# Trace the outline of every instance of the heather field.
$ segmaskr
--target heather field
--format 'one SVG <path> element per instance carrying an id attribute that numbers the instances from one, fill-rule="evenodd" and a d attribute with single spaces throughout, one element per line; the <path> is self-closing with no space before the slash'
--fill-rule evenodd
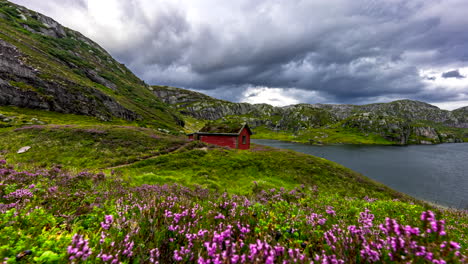
<path id="1" fill-rule="evenodd" d="M 41 111 L 20 113 L 17 108 L 3 110 L 3 114 L 14 121 L 0 129 L 0 259 L 6 263 L 313 263 L 466 263 L 468 240 L 468 211 L 439 208 L 400 193 L 335 163 L 309 155 L 257 145 L 246 151 L 231 150 L 197 142 L 187 142 L 184 138 L 156 129 L 138 127 L 125 123 L 107 123 L 81 116 L 61 115 Z M 32 146 L 29 151 L 18 155 L 17 150 L 25 146 Z M 28 124 L 37 119 L 43 124 Z"/>
<path id="2" fill-rule="evenodd" d="M 285 189 L 281 187 L 266 189 L 259 182 L 251 182 L 249 195 L 237 195 L 214 191 L 195 186 L 190 188 L 179 185 L 136 185 L 116 175 L 86 172 L 72 173 L 59 167 L 18 172 L 13 165 L 1 160 L 0 165 L 0 256 L 5 263 L 203 263 L 391 263 L 395 262 L 426 263 L 466 263 L 468 226 L 466 211 L 443 210 L 396 199 L 334 195 L 316 186 L 304 185 L 291 189 Z"/>

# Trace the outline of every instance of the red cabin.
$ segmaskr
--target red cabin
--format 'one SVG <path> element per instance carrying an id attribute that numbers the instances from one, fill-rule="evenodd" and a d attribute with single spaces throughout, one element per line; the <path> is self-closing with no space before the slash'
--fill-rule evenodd
<path id="1" fill-rule="evenodd" d="M 220 146 L 224 146 L 229 147 L 235 149 L 240 149 L 245 150 L 250 148 L 250 137 L 252 133 L 248 125 L 247 124 L 236 126 L 221 124 L 214 124 L 204 126 L 199 132 L 193 133 L 188 135 L 189 140 L 199 140 L 206 143 L 214 144 Z"/>

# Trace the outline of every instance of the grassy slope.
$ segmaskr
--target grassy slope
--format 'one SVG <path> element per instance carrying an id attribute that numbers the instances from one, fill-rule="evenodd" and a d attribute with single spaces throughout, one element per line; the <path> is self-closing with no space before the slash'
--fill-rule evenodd
<path id="1" fill-rule="evenodd" d="M 425 248 L 437 259 L 443 258 L 449 263 L 466 263 L 456 255 L 451 245 L 442 250 L 440 246 L 445 241 L 458 241 L 462 247 L 459 253 L 466 254 L 466 214 L 448 211 L 436 213 L 437 219 L 445 219 L 447 234 L 442 236 L 426 231 L 432 225 L 419 219 L 425 207 L 404 202 L 387 200 L 370 201 L 363 199 L 343 198 L 320 189 L 298 188 L 291 191 L 280 188 L 266 189 L 256 186 L 248 196 L 226 195 L 198 188 L 193 190 L 180 186 L 144 186 L 133 188 L 124 181 L 84 172 L 73 174 L 58 169 L 21 172 L 13 170 L 0 163 L 2 185 L 0 189 L 0 203 L 8 203 L 9 209 L 0 215 L 0 258 L 7 263 L 19 263 L 14 259 L 18 253 L 30 250 L 31 255 L 23 256 L 21 263 L 66 263 L 71 254 L 79 259 L 74 263 L 102 263 L 102 254 L 111 255 L 121 263 L 150 263 L 151 254 L 160 263 L 197 263 L 198 258 L 215 258 L 206 245 L 215 245 L 214 252 L 222 254 L 225 249 L 229 249 L 227 239 L 236 249 L 236 254 L 258 255 L 258 261 L 247 261 L 247 263 L 267 263 L 261 253 L 270 251 L 254 249 L 256 245 L 266 243 L 302 254 L 308 264 L 318 254 L 333 255 L 347 263 L 363 263 L 361 252 L 369 243 L 381 259 L 380 263 L 393 263 L 397 262 L 426 263 L 410 246 L 414 243 Z M 69 245 L 81 249 L 83 244 L 71 241 L 74 234 L 81 237 L 91 250 L 86 261 L 79 261 L 80 255 L 66 250 Z M 392 230 L 408 230 L 408 225 L 419 228 L 419 235 L 396 235 Z M 406 254 L 401 249 L 396 252 L 391 249 L 395 238 L 404 242 Z M 290 254 L 277 254 L 274 264 L 286 259 L 291 263 L 297 263 Z M 394 219 L 388 234 L 379 225 L 386 226 L 387 217 Z M 23 190 L 23 199 L 14 199 L 16 189 Z M 370 220 L 374 224 L 360 220 L 367 214 L 372 214 Z M 337 241 L 329 243 L 331 234 L 336 237 Z M 158 257 L 151 253 L 155 248 L 159 250 Z M 396 257 L 396 261 L 390 259 L 390 252 Z M 357 229 L 363 232 L 351 234 Z M 175 261 L 177 254 L 183 257 Z M 112 217 L 113 221 L 103 220 Z M 225 253 L 228 257 L 234 253 Z M 232 263 L 226 260 L 221 263 Z"/>
<path id="2" fill-rule="evenodd" d="M 395 193 L 335 163 L 319 158 L 290 151 L 281 151 L 269 148 L 256 146 L 252 151 L 239 151 L 208 147 L 203 144 L 192 143 L 176 151 L 176 148 L 187 144 L 187 139 L 169 135 L 154 129 L 137 127 L 125 121 L 103 122 L 88 116 L 58 114 L 45 111 L 34 111 L 11 107 L 0 107 L 0 114 L 16 121 L 8 123 L 10 127 L 0 128 L 0 137 L 5 140 L 0 141 L 0 154 L 11 163 L 20 163 L 32 166 L 50 166 L 57 163 L 71 169 L 100 169 L 134 162 L 150 156 L 162 155 L 158 157 L 137 162 L 132 165 L 115 169 L 131 179 L 137 184 L 175 182 L 190 185 L 198 184 L 206 187 L 238 193 L 249 193 L 253 180 L 268 187 L 279 185 L 289 188 L 293 188 L 301 184 L 316 185 L 336 193 L 359 196 L 394 197 Z M 31 150 L 22 154 L 16 154 L 17 150 L 25 146 L 32 146 Z M 34 118 L 46 124 L 28 124 Z M 176 152 L 169 155 L 163 155 L 171 150 Z"/>
<path id="3" fill-rule="evenodd" d="M 30 166 L 49 166 L 53 164 L 60 164 L 66 167 L 77 169 L 96 169 L 123 164 L 173 149 L 186 143 L 185 139 L 167 134 L 154 129 L 138 127 L 134 123 L 121 120 L 117 120 L 110 122 L 102 122 L 93 117 L 17 108 L 13 107 L 0 107 L 0 113 L 13 121 L 7 122 L 0 122 L 5 127 L 0 129 L 0 137 L 5 140 L 0 141 L 0 155 L 5 157 L 9 162 L 20 163 Z M 25 146 L 32 146 L 31 150 L 22 154 L 16 154 L 17 150 Z"/>
<path id="4" fill-rule="evenodd" d="M 297 202 L 324 216 L 327 206 L 333 206 L 337 214 L 336 223 L 350 225 L 355 222 L 359 214 L 367 208 L 375 215 L 376 222 L 382 222 L 387 217 L 395 218 L 403 224 L 418 225 L 418 218 L 422 211 L 429 209 L 436 211 L 438 217 L 446 220 L 450 238 L 457 241 L 467 248 L 468 216 L 466 212 L 436 208 L 390 189 L 363 176 L 337 164 L 320 158 L 295 152 L 254 145 L 250 151 L 231 150 L 209 146 L 195 142 L 187 144 L 184 138 L 169 135 L 153 129 L 141 128 L 122 121 L 104 123 L 90 117 L 75 115 L 67 115 L 38 111 L 31 112 L 16 108 L 2 108 L 0 113 L 6 116 L 17 116 L 19 122 L 0 130 L 0 159 L 6 158 L 8 163 L 26 169 L 37 166 L 51 167 L 55 164 L 63 164 L 64 169 L 76 171 L 88 169 L 98 171 L 106 167 L 134 162 L 130 165 L 112 169 L 117 177 L 121 177 L 131 185 L 176 183 L 192 187 L 200 185 L 218 192 L 226 191 L 231 194 L 245 195 L 253 201 L 261 202 L 262 190 L 278 189 L 282 187 L 288 190 L 304 185 L 309 195 Z M 35 197 L 31 208 L 38 206 L 47 211 L 33 211 L 34 219 L 14 220 L 13 215 L 5 215 L 5 222 L 17 223 L 0 233 L 15 238 L 0 250 L 1 256 L 10 256 L 19 250 L 34 248 L 36 258 L 48 251 L 63 254 L 74 232 L 88 235 L 95 247 L 99 247 L 99 223 L 105 214 L 115 214 L 118 196 L 106 201 L 102 207 L 89 207 L 103 196 L 108 197 L 110 190 L 90 184 L 89 194 L 79 199 L 65 198 L 60 210 L 47 198 Z M 258 210 L 258 224 L 270 232 L 275 228 L 287 228 L 287 223 L 279 219 L 293 219 L 300 211 L 284 210 L 292 205 L 273 202 L 266 205 L 255 205 L 247 210 Z M 163 224 L 157 230 L 156 244 L 167 239 Z M 29 121 L 34 117 L 42 121 L 47 121 L 48 125 L 25 125 L 23 121 Z M 15 154 L 18 148 L 26 145 L 32 146 L 31 150 L 23 154 Z M 48 180 L 39 180 L 36 188 L 47 189 L 49 185 L 44 185 Z M 78 193 L 78 185 L 69 190 L 62 189 L 63 193 Z M 203 199 L 192 201 L 201 203 L 207 208 L 211 208 L 211 204 Z M 20 185 L 9 185 L 5 192 L 11 192 Z M 301 238 L 296 238 L 289 246 L 297 246 Z M 139 223 L 148 216 L 142 215 L 134 220 Z M 33 234 L 40 242 L 32 241 L 27 234 Z M 56 212 L 63 212 L 70 217 L 65 219 Z M 110 183 L 103 185 L 113 189 L 112 177 Z M 258 236 L 263 237 L 265 231 L 259 230 Z M 156 157 L 144 160 L 138 160 L 152 155 Z M 314 196 L 314 185 L 320 190 Z M 29 221 L 29 225 L 21 225 L 22 221 Z M 111 169 L 103 169 L 110 176 Z M 60 239 L 52 234 L 61 233 Z M 47 207 L 42 199 L 49 201 Z M 123 239 L 120 235 L 112 239 Z M 176 243 L 170 247 L 178 248 Z M 142 246 L 146 240 L 142 237 Z M 87 187 L 80 192 L 87 192 Z M 135 216 L 128 215 L 129 220 Z"/>
<path id="5" fill-rule="evenodd" d="M 200 149 L 195 149 L 185 152 L 175 153 L 148 160 L 138 162 L 130 166 L 117 169 L 117 171 L 131 178 L 138 184 L 146 183 L 157 184 L 169 182 L 185 185 L 199 185 L 217 190 L 240 194 L 247 194 L 252 191 L 253 181 L 265 188 L 273 188 L 280 186 L 291 189 L 303 184 L 307 186 L 317 186 L 321 190 L 344 197 L 350 195 L 361 198 L 366 196 L 380 198 L 402 198 L 403 196 L 348 169 L 337 164 L 324 159 L 291 151 L 275 149 L 257 145 L 250 151 L 241 151 L 222 149 L 215 149 L 208 151 Z"/>
<path id="6" fill-rule="evenodd" d="M 371 133 L 365 134 L 357 130 L 343 128 L 339 126 L 334 126 L 337 128 L 311 128 L 299 131 L 295 133 L 284 131 L 275 132 L 265 127 L 258 127 L 252 130 L 255 132 L 252 138 L 263 139 L 273 139 L 294 142 L 318 144 L 367 144 L 390 145 L 395 144 L 395 142 L 390 141 L 377 134 Z"/>
<path id="7" fill-rule="evenodd" d="M 49 167 L 55 164 L 60 164 L 66 168 L 77 170 L 85 169 L 100 170 L 120 165 L 132 164 L 114 170 L 131 179 L 135 184 L 154 183 L 180 183 L 186 185 L 200 185 L 221 191 L 226 190 L 233 193 L 245 194 L 250 192 L 254 181 L 263 186 L 268 187 L 282 186 L 290 189 L 302 184 L 309 186 L 316 185 L 320 188 L 342 196 L 393 198 L 401 195 L 352 171 L 337 164 L 324 159 L 291 151 L 281 150 L 256 145 L 249 151 L 239 151 L 209 146 L 202 143 L 188 143 L 185 138 L 171 135 L 159 130 L 139 127 L 135 123 L 119 120 L 104 122 L 92 117 L 10 107 L 0 107 L 0 115 L 13 121 L 0 123 L 0 137 L 5 140 L 0 141 L 0 157 L 6 158 L 9 163 L 18 163 L 29 166 Z M 22 154 L 16 154 L 18 149 L 25 146 L 33 147 L 27 152 Z"/>

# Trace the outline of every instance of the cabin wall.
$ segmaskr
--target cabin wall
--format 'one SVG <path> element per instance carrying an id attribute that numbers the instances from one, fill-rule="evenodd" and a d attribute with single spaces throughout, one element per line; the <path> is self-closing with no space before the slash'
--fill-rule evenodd
<path id="1" fill-rule="evenodd" d="M 250 149 L 250 135 L 247 130 L 247 129 L 244 128 L 241 132 L 238 137 L 238 149 L 247 150 L 245 149 Z M 245 136 L 245 144 L 243 144 L 243 136 Z"/>
<path id="2" fill-rule="evenodd" d="M 199 135 L 199 140 L 203 142 L 217 145 L 222 146 L 224 146 L 232 148 L 236 148 L 236 141 L 237 137 L 235 136 L 212 135 Z"/>

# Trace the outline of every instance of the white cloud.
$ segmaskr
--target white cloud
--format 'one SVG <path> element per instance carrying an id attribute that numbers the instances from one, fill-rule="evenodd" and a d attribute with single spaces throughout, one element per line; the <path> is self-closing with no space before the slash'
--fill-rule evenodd
<path id="1" fill-rule="evenodd" d="M 442 75 L 447 72 L 453 71 L 453 68 L 440 68 L 436 69 L 434 68 L 430 69 L 420 70 L 420 75 L 423 79 L 424 83 L 426 83 L 426 90 L 430 91 L 449 92 L 457 96 L 452 99 L 459 100 L 468 98 L 468 67 L 462 67 L 457 69 L 460 75 L 465 77 L 459 78 L 444 78 Z"/>
<path id="2" fill-rule="evenodd" d="M 253 104 L 257 104 L 264 103 L 276 106 L 284 106 L 296 104 L 311 100 L 315 103 L 319 103 L 324 101 L 324 98 L 318 95 L 318 93 L 314 91 L 309 91 L 296 89 L 292 88 L 288 89 L 274 88 L 257 86 L 255 87 L 249 87 L 242 93 L 242 97 L 239 102 L 244 102 Z"/>
<path id="3" fill-rule="evenodd" d="M 456 101 L 439 103 L 437 102 L 433 103 L 429 102 L 429 103 L 438 107 L 445 110 L 455 110 L 455 109 L 463 107 L 468 106 L 468 100 L 464 100 L 460 101 Z"/>

